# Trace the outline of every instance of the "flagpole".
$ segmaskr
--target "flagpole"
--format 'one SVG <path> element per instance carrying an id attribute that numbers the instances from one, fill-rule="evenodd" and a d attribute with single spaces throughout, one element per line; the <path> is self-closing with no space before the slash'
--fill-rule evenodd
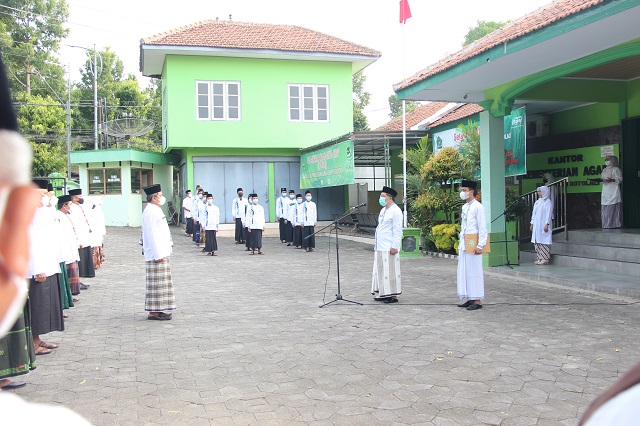
<path id="1" fill-rule="evenodd" d="M 406 158 L 407 154 L 406 149 L 406 105 L 405 100 L 402 100 L 402 124 L 403 136 L 402 134 L 403 142 L 403 227 L 407 228 L 408 224 L 407 205 L 408 198 L 407 195 L 407 169 Z M 405 73 L 405 38 L 404 29 L 405 23 L 402 23 L 402 75 L 404 79 Z"/>

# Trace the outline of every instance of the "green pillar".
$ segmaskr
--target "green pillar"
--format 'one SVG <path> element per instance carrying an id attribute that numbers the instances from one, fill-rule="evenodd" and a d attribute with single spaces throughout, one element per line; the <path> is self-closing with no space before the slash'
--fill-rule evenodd
<path id="1" fill-rule="evenodd" d="M 505 263 L 504 243 L 498 243 L 505 240 L 504 229 L 504 215 L 493 222 L 505 209 L 505 177 L 504 154 L 504 117 L 493 117 L 489 111 L 481 111 L 480 116 L 480 141 L 481 163 L 481 183 L 482 203 L 485 209 L 487 226 L 491 242 L 491 253 L 483 255 L 483 261 L 484 267 L 500 265 Z M 510 260 L 515 264 L 516 257 Z"/>

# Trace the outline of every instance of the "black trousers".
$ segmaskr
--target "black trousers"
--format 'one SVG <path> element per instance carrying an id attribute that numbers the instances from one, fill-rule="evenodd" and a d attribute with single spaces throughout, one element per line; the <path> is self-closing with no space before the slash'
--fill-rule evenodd
<path id="1" fill-rule="evenodd" d="M 241 243 L 245 241 L 242 230 L 242 221 L 240 218 L 236 218 L 235 221 L 235 241 L 239 243 Z"/>
<path id="2" fill-rule="evenodd" d="M 315 227 L 313 226 L 304 226 L 302 229 L 302 244 L 303 248 L 307 249 L 308 248 L 315 248 L 315 235 L 311 236 L 315 231 Z M 308 238 L 304 238 L 308 236 L 310 237 Z"/>
<path id="3" fill-rule="evenodd" d="M 242 231 L 243 233 L 244 244 L 248 250 L 250 247 L 251 234 L 252 233 L 248 232 L 248 228 L 244 227 Z"/>
<path id="4" fill-rule="evenodd" d="M 206 230 L 205 251 L 210 253 L 218 250 L 218 248 L 216 236 L 216 231 L 214 230 Z"/>
<path id="5" fill-rule="evenodd" d="M 194 234 L 193 233 L 194 227 L 194 222 L 193 218 L 187 218 L 186 221 L 186 233 L 190 235 Z"/>
<path id="6" fill-rule="evenodd" d="M 286 241 L 286 228 L 285 219 L 283 218 L 279 218 L 279 229 L 280 241 Z"/>
<path id="7" fill-rule="evenodd" d="M 295 226 L 293 229 L 293 245 L 297 247 L 301 246 L 302 244 L 302 226 Z"/>
<path id="8" fill-rule="evenodd" d="M 293 226 L 291 222 L 289 220 L 285 226 L 286 227 L 285 232 L 285 239 L 287 243 L 292 243 L 293 241 Z"/>

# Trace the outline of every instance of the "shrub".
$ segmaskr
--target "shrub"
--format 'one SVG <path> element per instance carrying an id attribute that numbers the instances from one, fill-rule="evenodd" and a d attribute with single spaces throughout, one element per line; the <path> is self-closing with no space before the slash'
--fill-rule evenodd
<path id="1" fill-rule="evenodd" d="M 447 223 L 438 225 L 432 227 L 431 233 L 435 241 L 435 244 L 438 250 L 448 252 L 454 250 L 457 254 L 458 248 L 460 225 Z"/>

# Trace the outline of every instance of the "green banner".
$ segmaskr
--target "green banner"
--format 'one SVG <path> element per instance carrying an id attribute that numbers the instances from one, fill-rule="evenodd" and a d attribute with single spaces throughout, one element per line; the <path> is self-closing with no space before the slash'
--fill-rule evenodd
<path id="1" fill-rule="evenodd" d="M 352 139 L 326 148 L 304 154 L 301 157 L 301 164 L 300 189 L 329 187 L 345 185 L 354 183 L 354 145 Z"/>
<path id="2" fill-rule="evenodd" d="M 604 159 L 605 155 L 612 155 L 619 156 L 619 145 L 598 146 L 531 154 L 526 157 L 529 165 L 529 171 L 523 178 L 522 193 L 531 192 L 543 184 L 542 175 L 548 172 L 552 174 L 555 181 L 568 177 L 568 193 L 597 193 L 602 191 L 602 184 L 595 180 L 601 177 L 601 171 L 605 168 Z"/>
<path id="3" fill-rule="evenodd" d="M 525 107 L 520 108 L 512 111 L 510 115 L 504 117 L 504 141 L 505 163 L 505 177 L 512 176 L 523 175 L 527 173 L 526 160 L 526 122 Z"/>

